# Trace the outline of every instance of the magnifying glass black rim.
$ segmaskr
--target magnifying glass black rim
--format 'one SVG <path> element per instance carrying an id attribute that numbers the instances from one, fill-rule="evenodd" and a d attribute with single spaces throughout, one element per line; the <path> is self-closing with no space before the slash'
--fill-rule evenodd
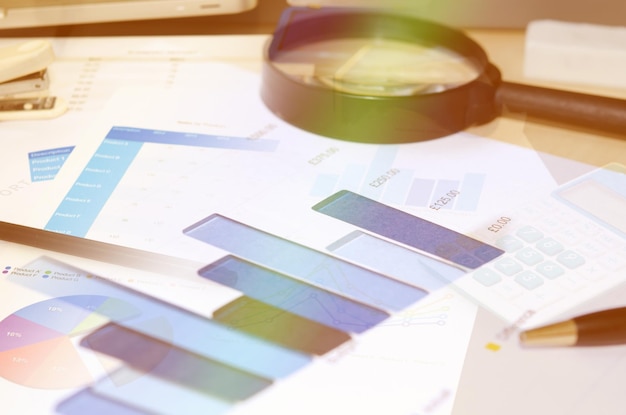
<path id="1" fill-rule="evenodd" d="M 285 10 L 277 28 L 265 47 L 262 77 L 261 98 L 271 110 L 286 121 L 301 128 L 321 135 L 351 141 L 374 143 L 396 143 L 420 141 L 445 136 L 464 129 L 470 125 L 487 121 L 495 117 L 497 112 L 491 103 L 501 76 L 496 68 L 491 65 L 485 52 L 477 43 L 460 31 L 429 21 L 393 12 L 368 9 L 313 9 L 296 7 Z M 313 43 L 344 38 L 378 38 L 423 44 L 440 45 L 472 61 L 480 75 L 466 84 L 440 92 L 406 96 L 366 96 L 333 89 L 327 86 L 306 84 L 283 72 L 274 62 L 285 52 Z"/>

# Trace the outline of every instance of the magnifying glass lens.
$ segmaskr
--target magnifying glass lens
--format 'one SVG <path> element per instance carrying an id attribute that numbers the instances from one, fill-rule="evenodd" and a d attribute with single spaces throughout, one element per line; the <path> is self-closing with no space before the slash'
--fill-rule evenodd
<path id="1" fill-rule="evenodd" d="M 362 96 L 377 96 L 396 97 L 435 93 L 440 92 L 466 84 L 480 76 L 480 70 L 470 59 L 442 46 L 421 44 L 381 38 L 342 38 L 305 44 L 293 49 L 283 51 L 272 60 L 277 69 L 293 79 L 308 85 L 324 86 L 334 90 Z"/>

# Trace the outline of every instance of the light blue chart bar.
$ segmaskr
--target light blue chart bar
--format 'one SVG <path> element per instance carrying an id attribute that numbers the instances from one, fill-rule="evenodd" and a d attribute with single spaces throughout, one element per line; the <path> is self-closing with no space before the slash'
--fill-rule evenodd
<path id="1" fill-rule="evenodd" d="M 200 270 L 199 274 L 206 278 L 240 291 L 250 297 L 333 328 L 346 332 L 361 333 L 379 324 L 390 316 L 387 313 L 335 294 L 285 276 L 271 270 L 260 267 L 232 256 L 228 256 Z"/>
<path id="2" fill-rule="evenodd" d="M 277 147 L 280 141 L 265 139 L 254 139 L 243 137 L 235 137 L 172 131 L 155 130 L 125 127 L 113 127 L 107 135 L 107 139 L 119 140 L 132 142 L 179 145 L 197 147 L 231 149 L 251 151 L 274 151 Z"/>
<path id="3" fill-rule="evenodd" d="M 105 139 L 67 194 L 45 227 L 46 230 L 77 236 L 84 237 L 140 150 L 143 143 Z"/>
<path id="4" fill-rule="evenodd" d="M 175 382 L 170 382 L 153 375 L 142 373 L 127 367 L 122 368 L 91 386 L 91 390 L 96 394 L 106 399 L 140 409 L 146 414 L 171 415 L 217 415 L 225 413 L 232 408 L 232 404 L 189 388 Z M 90 411 L 84 413 L 92 415 Z M 113 412 L 109 415 L 118 415 Z"/>
<path id="5" fill-rule="evenodd" d="M 457 199 L 455 206 L 455 210 L 474 211 L 478 209 L 480 199 L 486 179 L 486 174 L 471 173 L 467 173 L 464 178 L 460 186 L 460 194 Z"/>
<path id="6" fill-rule="evenodd" d="M 429 179 L 425 179 L 417 178 L 412 181 L 407 198 L 406 204 L 412 206 L 428 206 L 430 203 L 434 188 L 436 183 L 435 180 Z"/>
<path id="7" fill-rule="evenodd" d="M 370 183 L 375 183 L 377 178 L 385 174 L 393 167 L 393 163 L 398 153 L 399 146 L 394 145 L 381 145 L 378 149 L 370 165 L 364 181 L 361 187 L 361 192 L 367 194 L 371 197 L 378 198 L 382 193 L 384 187 L 372 187 Z"/>
<path id="8" fill-rule="evenodd" d="M 175 145 L 237 150 L 270 152 L 276 149 L 279 142 L 275 140 L 259 139 L 252 139 L 241 137 L 232 137 L 169 131 L 143 129 L 124 127 L 113 127 L 109 132 L 87 165 L 45 226 L 46 230 L 82 237 L 86 236 L 89 230 L 141 149 L 144 143 Z"/>
<path id="9" fill-rule="evenodd" d="M 90 389 L 83 389 L 60 403 L 56 409 L 56 413 L 63 415 L 82 415 L 86 414 L 95 415 L 146 415 L 145 411 L 124 404 L 120 402 L 111 400 L 107 398 L 100 396 Z"/>
<path id="10" fill-rule="evenodd" d="M 312 357 L 260 339 L 232 329 L 213 320 L 189 313 L 161 303 L 154 300 L 147 304 L 143 305 L 144 319 L 118 322 L 122 326 L 143 334 L 233 367 L 269 379 L 283 378 L 302 368 L 310 362 Z M 145 322 L 152 315 L 152 321 L 164 318 L 174 329 L 171 335 L 166 331 Z"/>
<path id="11" fill-rule="evenodd" d="M 360 231 L 354 231 L 329 246 L 328 249 L 336 254 L 353 262 L 359 263 L 411 285 L 433 291 L 451 283 L 465 274 L 463 270 L 419 253 Z"/>
<path id="12" fill-rule="evenodd" d="M 426 291 L 389 278 L 377 273 L 326 254 L 251 227 L 220 215 L 214 214 L 184 230 L 185 234 L 225 250 L 244 259 L 324 289 L 353 299 L 376 308 L 398 311 L 418 301 L 426 295 Z"/>

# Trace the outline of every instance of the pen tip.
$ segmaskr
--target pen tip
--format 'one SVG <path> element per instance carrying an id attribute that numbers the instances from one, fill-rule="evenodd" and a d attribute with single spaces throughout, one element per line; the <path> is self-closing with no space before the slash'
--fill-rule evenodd
<path id="1" fill-rule="evenodd" d="M 567 321 L 525 331 L 520 334 L 520 341 L 523 345 L 530 346 L 571 346 L 576 344 L 577 340 L 577 327 L 573 321 Z"/>

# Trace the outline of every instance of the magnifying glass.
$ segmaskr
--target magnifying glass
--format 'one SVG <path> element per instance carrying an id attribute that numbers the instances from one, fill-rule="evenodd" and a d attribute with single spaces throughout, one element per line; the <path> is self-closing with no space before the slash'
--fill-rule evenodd
<path id="1" fill-rule="evenodd" d="M 484 50 L 464 33 L 432 22 L 405 15 L 370 9 L 315 9 L 294 7 L 285 11 L 272 38 L 266 46 L 262 77 L 261 98 L 271 110 L 289 123 L 317 134 L 345 140 L 372 143 L 394 143 L 413 142 L 437 138 L 460 131 L 470 126 L 485 123 L 502 114 L 505 108 L 511 112 L 523 112 L 533 117 L 611 132 L 626 133 L 626 101 L 617 99 L 504 82 L 498 69 L 490 63 Z"/>

